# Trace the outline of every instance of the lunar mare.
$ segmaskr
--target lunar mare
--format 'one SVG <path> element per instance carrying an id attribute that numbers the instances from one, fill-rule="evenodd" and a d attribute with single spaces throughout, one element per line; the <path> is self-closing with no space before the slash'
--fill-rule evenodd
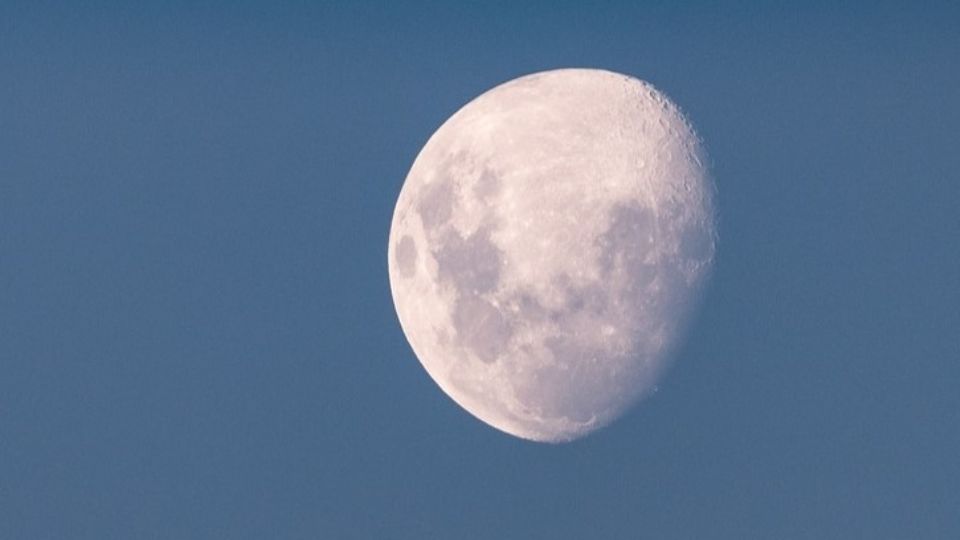
<path id="1" fill-rule="evenodd" d="M 491 89 L 461 108 L 434 133 L 417 157 L 399 195 L 390 232 L 388 262 L 392 294 L 402 328 L 419 360 L 433 379 L 454 400 L 479 419 L 503 431 L 530 440 L 553 442 L 573 440 L 610 423 L 657 385 L 711 268 L 715 250 L 714 186 L 706 170 L 701 142 L 678 108 L 651 85 L 624 75 L 601 70 L 565 69 L 524 76 Z"/>

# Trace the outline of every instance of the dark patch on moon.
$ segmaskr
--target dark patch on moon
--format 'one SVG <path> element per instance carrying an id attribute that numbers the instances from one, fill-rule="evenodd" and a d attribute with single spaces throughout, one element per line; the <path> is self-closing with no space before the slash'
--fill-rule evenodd
<path id="1" fill-rule="evenodd" d="M 512 333 L 511 328 L 504 316 L 497 307 L 477 295 L 469 294 L 458 298 L 455 304 L 453 315 L 453 324 L 457 331 L 458 342 L 463 346 L 473 351 L 482 362 L 489 363 L 495 362 L 503 344 L 510 340 Z"/>
<path id="2" fill-rule="evenodd" d="M 451 285 L 458 292 L 452 315 L 458 345 L 474 352 L 481 361 L 488 363 L 495 361 L 503 347 L 512 335 L 512 329 L 505 316 L 500 310 L 481 296 L 496 289 L 500 282 L 503 254 L 490 240 L 490 227 L 483 227 L 465 238 L 454 231 L 449 231 L 433 254 L 438 266 L 438 277 L 440 281 Z"/>
<path id="3" fill-rule="evenodd" d="M 602 317 L 606 313 L 609 301 L 608 296 L 601 283 L 594 283 L 582 285 L 573 285 L 568 275 L 561 273 L 554 281 L 554 286 L 564 291 L 564 308 L 563 313 L 580 312 L 585 312 Z"/>
<path id="4" fill-rule="evenodd" d="M 417 206 L 424 228 L 428 230 L 433 230 L 450 220 L 453 210 L 455 196 L 453 183 L 444 177 L 434 182 L 425 186 L 420 196 Z"/>
<path id="5" fill-rule="evenodd" d="M 473 189 L 476 197 L 485 202 L 487 202 L 499 193 L 501 187 L 500 182 L 500 178 L 489 169 L 485 168 L 475 184 Z"/>
<path id="6" fill-rule="evenodd" d="M 409 235 L 404 235 L 396 245 L 395 252 L 395 260 L 399 272 L 402 277 L 407 278 L 412 277 L 416 272 L 417 254 L 417 250 L 415 242 Z"/>
<path id="7" fill-rule="evenodd" d="M 655 249 L 656 219 L 651 209 L 640 205 L 620 205 L 613 208 L 610 218 L 610 225 L 606 232 L 598 238 L 600 249 L 599 262 L 602 274 L 608 276 L 619 270 L 626 272 L 629 277 L 631 287 L 635 289 L 644 288 L 656 278 L 656 266 L 647 261 L 648 255 Z"/>
<path id="8" fill-rule="evenodd" d="M 503 259 L 501 251 L 491 242 L 489 228 L 482 228 L 466 238 L 452 231 L 447 234 L 440 246 L 434 253 L 438 266 L 438 274 L 440 279 L 453 284 L 456 289 L 462 293 L 482 294 L 494 290 L 499 283 Z"/>

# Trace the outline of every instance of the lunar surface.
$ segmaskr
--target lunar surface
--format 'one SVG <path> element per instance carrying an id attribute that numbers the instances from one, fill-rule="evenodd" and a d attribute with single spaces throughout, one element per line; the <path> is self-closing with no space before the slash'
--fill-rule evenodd
<path id="1" fill-rule="evenodd" d="M 449 396 L 477 418 L 502 431 L 533 441 L 561 442 L 579 438 L 613 421 L 653 389 L 662 375 L 710 269 L 715 250 L 714 185 L 705 168 L 701 142 L 678 108 L 653 86 L 625 75 L 600 70 L 564 69 L 523 76 L 487 91 L 459 110 L 436 131 L 416 158 L 400 193 L 393 218 L 388 249 L 390 284 L 400 323 L 414 351 L 428 373 Z"/>

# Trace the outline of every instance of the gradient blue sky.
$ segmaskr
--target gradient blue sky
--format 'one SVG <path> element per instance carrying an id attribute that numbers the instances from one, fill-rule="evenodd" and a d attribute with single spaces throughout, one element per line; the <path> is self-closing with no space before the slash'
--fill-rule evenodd
<path id="1" fill-rule="evenodd" d="M 628 3 L 406 2 L 83 3 L 1 2 L 0 7 L 0 539 L 698 538 L 935 539 L 960 537 L 960 13 L 952 4 L 794 3 Z M 441 122 L 473 96 L 514 76 L 557 67 L 605 67 L 651 81 L 684 108 L 705 141 L 719 188 L 721 239 L 716 271 L 700 316 L 658 394 L 608 429 L 576 443 L 553 447 L 516 440 L 477 422 L 440 392 L 413 356 L 395 318 L 386 274 L 386 240 L 395 197 L 418 150 Z"/>

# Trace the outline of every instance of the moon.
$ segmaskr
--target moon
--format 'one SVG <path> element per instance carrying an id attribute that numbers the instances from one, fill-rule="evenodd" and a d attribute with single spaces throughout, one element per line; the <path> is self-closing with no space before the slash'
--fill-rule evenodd
<path id="1" fill-rule="evenodd" d="M 487 91 L 456 112 L 430 138 L 413 163 L 398 198 L 389 235 L 388 264 L 392 295 L 400 324 L 416 356 L 441 389 L 476 418 L 504 432 L 529 440 L 556 443 L 577 439 L 611 423 L 657 387 L 709 275 L 716 248 L 715 188 L 706 168 L 702 143 L 678 107 L 652 85 L 622 74 L 597 69 L 561 69 L 522 76 Z"/>

